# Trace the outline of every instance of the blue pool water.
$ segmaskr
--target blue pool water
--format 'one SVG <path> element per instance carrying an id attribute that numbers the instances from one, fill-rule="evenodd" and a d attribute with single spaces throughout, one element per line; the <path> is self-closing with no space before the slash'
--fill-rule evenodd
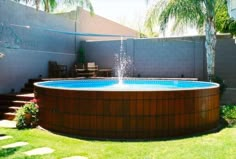
<path id="1" fill-rule="evenodd" d="M 145 91 L 166 90 L 178 90 L 195 89 L 210 88 L 219 86 L 218 84 L 209 82 L 193 81 L 170 80 L 160 80 L 134 79 L 130 79 L 124 80 L 122 84 L 119 84 L 118 80 L 112 79 L 108 79 L 102 80 L 88 79 L 86 80 L 63 80 L 55 81 L 39 82 L 35 84 L 36 86 L 43 87 L 58 89 L 80 90 L 87 90 L 108 91 Z"/>

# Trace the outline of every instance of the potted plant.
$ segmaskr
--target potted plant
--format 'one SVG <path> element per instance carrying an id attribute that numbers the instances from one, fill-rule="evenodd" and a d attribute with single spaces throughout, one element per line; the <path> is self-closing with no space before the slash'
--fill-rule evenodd
<path id="1" fill-rule="evenodd" d="M 18 129 L 31 128 L 36 126 L 38 121 L 37 115 L 38 113 L 38 106 L 36 102 L 36 100 L 33 100 L 28 103 L 24 104 L 21 108 L 17 110 L 16 114 L 16 118 L 15 119 L 17 123 L 16 122 L 16 126 Z"/>

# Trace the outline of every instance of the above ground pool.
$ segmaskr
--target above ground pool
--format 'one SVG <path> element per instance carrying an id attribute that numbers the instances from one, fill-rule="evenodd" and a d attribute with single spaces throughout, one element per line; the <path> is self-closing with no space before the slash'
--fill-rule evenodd
<path id="1" fill-rule="evenodd" d="M 39 109 L 39 122 L 41 126 L 49 130 L 76 135 L 84 137 L 110 139 L 150 139 L 164 137 L 171 137 L 180 136 L 202 132 L 216 128 L 219 120 L 219 85 L 214 83 L 207 82 L 193 81 L 164 80 L 142 79 L 125 79 L 122 83 L 112 79 L 89 79 L 87 80 L 67 80 L 40 82 L 35 83 L 35 95 L 38 101 Z"/>

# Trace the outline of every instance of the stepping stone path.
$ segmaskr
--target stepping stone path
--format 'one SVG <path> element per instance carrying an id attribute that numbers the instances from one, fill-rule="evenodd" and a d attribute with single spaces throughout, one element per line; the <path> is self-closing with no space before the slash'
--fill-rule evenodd
<path id="1" fill-rule="evenodd" d="M 81 156 L 70 156 L 72 157 L 61 158 L 64 159 L 89 159 L 87 157 Z"/>
<path id="2" fill-rule="evenodd" d="M 8 136 L 4 135 L 5 136 L 0 136 L 0 140 L 6 140 L 4 139 L 14 138 L 12 136 Z"/>
<path id="3" fill-rule="evenodd" d="M 5 120 L 0 120 L 0 127 L 11 128 L 16 128 L 16 122 L 15 121 Z"/>
<path id="4" fill-rule="evenodd" d="M 49 154 L 54 152 L 54 150 L 48 147 L 43 147 L 41 148 L 37 148 L 23 153 L 29 156 L 38 155 L 42 155 Z M 11 128 L 16 128 L 16 123 L 15 121 L 5 120 L 0 120 L 0 127 Z M 22 146 L 28 145 L 28 143 L 26 142 L 17 142 L 15 143 L 14 143 L 2 146 L 2 148 L 6 149 L 9 148 L 21 147 Z M 88 159 L 87 157 L 81 156 L 70 156 L 72 157 L 67 157 L 61 159 Z M 0 140 L 4 140 L 6 139 L 13 138 L 12 136 L 2 135 L 4 136 L 0 136 Z"/>
<path id="5" fill-rule="evenodd" d="M 7 149 L 5 148 L 10 148 L 21 147 L 29 144 L 26 142 L 17 142 L 15 143 L 14 143 L 2 146 L 2 148 Z"/>
<path id="6" fill-rule="evenodd" d="M 41 147 L 43 148 L 37 148 L 23 153 L 29 156 L 38 155 L 42 155 L 49 154 L 53 152 L 54 152 L 54 150 L 50 148 L 46 147 Z"/>

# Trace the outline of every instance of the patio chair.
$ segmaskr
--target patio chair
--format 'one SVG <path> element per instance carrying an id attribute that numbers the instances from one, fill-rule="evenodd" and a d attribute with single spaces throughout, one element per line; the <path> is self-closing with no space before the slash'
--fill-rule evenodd
<path id="1" fill-rule="evenodd" d="M 98 70 L 98 66 L 94 63 L 96 62 L 88 62 L 87 65 L 87 71 L 94 77 L 95 77 Z"/>
<path id="2" fill-rule="evenodd" d="M 94 64 L 96 63 L 94 62 L 88 62 L 87 65 L 87 70 L 92 71 L 97 71 L 98 70 L 98 66 Z"/>
<path id="3" fill-rule="evenodd" d="M 74 65 L 76 72 L 81 72 L 86 70 L 85 65 L 83 64 L 76 64 Z"/>
<path id="4" fill-rule="evenodd" d="M 48 74 L 49 78 L 55 78 L 66 77 L 67 75 L 67 66 L 65 65 L 60 65 L 55 61 L 49 61 L 48 64 Z"/>
<path id="5" fill-rule="evenodd" d="M 81 64 L 75 64 L 74 67 L 75 76 L 78 77 L 85 76 L 83 75 L 87 72 L 86 71 L 85 65 L 80 63 Z"/>

